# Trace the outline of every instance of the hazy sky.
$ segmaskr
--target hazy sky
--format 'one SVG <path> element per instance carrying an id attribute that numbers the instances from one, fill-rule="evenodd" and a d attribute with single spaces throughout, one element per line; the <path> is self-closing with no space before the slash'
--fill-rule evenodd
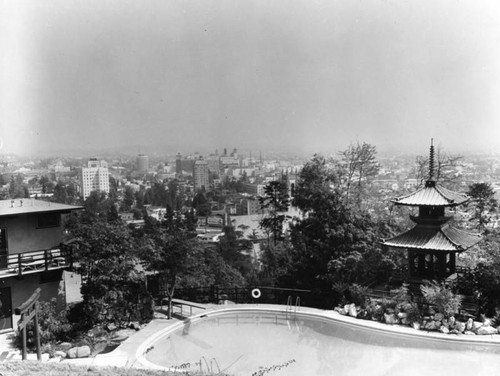
<path id="1" fill-rule="evenodd" d="M 379 150 L 400 149 L 426 153 L 431 136 L 447 150 L 500 150 L 500 1 L 486 1 L 324 0 L 234 0 L 40 1 L 0 0 L 0 135 L 4 152 L 21 153 L 124 146 L 146 150 L 150 146 L 164 146 L 166 152 L 211 150 L 236 147 L 240 149 L 298 148 L 303 151 L 335 151 L 356 140 L 374 143 Z"/>

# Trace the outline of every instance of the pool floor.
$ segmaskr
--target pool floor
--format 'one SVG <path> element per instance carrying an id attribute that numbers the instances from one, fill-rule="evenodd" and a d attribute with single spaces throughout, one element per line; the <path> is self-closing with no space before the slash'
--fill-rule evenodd
<path id="1" fill-rule="evenodd" d="M 446 342 L 381 333 L 336 322 L 299 315 L 295 317 L 275 312 L 240 312 L 228 314 L 208 316 L 193 322 L 188 321 L 180 328 L 157 341 L 146 355 L 148 361 L 164 367 L 191 370 L 216 371 L 220 370 L 236 376 L 247 375 L 275 366 L 275 370 L 264 374 L 289 375 L 401 375 L 402 371 L 406 375 L 498 375 L 500 367 L 500 347 L 496 345 L 477 345 L 451 344 Z"/>

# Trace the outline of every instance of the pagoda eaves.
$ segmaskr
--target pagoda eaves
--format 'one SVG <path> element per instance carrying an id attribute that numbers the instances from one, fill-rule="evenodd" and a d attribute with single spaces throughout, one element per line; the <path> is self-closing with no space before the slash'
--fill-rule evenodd
<path id="1" fill-rule="evenodd" d="M 479 242 L 482 237 L 478 234 L 470 233 L 453 227 L 448 224 L 440 227 L 433 226 L 419 225 L 404 233 L 384 241 L 383 244 L 390 247 L 450 252 L 463 252 Z"/>
<path id="2" fill-rule="evenodd" d="M 465 194 L 452 191 L 442 187 L 431 184 L 430 185 L 428 180 L 426 186 L 408 195 L 391 200 L 391 201 L 397 205 L 416 206 L 438 206 L 451 207 L 461 205 L 467 202 L 470 198 Z"/>

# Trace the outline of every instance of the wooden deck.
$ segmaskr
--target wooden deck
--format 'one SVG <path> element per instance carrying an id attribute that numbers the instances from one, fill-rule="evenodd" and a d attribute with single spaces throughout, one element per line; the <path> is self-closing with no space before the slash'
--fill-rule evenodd
<path id="1" fill-rule="evenodd" d="M 65 268 L 71 266 L 71 258 L 66 251 L 57 248 L 45 250 L 19 253 L 15 253 L 4 256 L 0 268 L 0 278 L 6 278 L 14 276 L 21 277 L 26 274 L 30 274 L 34 273 Z"/>

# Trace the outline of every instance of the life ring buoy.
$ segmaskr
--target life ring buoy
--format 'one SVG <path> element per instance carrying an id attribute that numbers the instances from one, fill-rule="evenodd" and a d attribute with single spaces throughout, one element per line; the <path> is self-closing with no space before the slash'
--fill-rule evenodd
<path id="1" fill-rule="evenodd" d="M 261 297 L 261 291 L 258 289 L 253 289 L 251 293 L 252 297 L 255 299 L 257 299 Z"/>

